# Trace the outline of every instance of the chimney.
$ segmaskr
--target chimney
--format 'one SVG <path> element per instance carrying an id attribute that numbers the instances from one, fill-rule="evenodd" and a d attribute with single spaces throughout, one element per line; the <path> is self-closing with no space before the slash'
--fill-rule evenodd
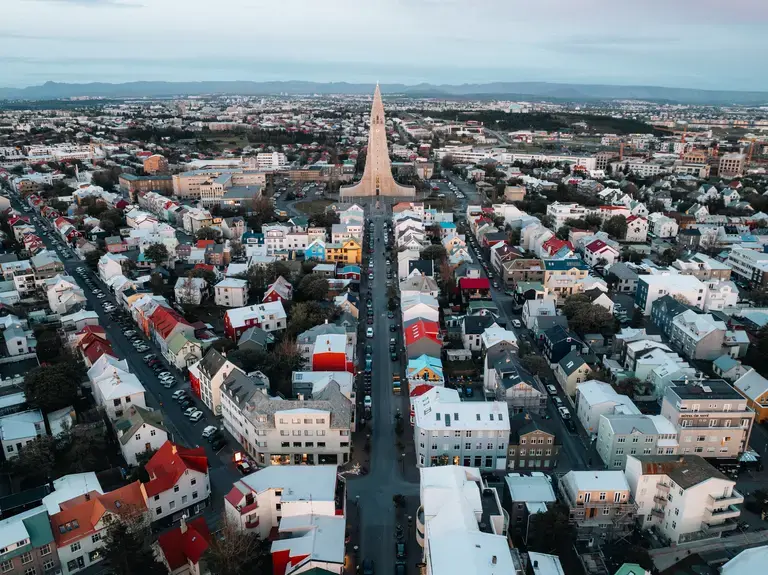
<path id="1" fill-rule="evenodd" d="M 186 516 L 185 513 L 181 518 L 180 523 L 180 531 L 182 534 L 186 533 L 188 528 L 185 520 Z"/>
<path id="2" fill-rule="evenodd" d="M 537 569 L 538 567 L 538 561 L 536 560 L 535 559 L 533 565 L 534 569 Z"/>
<path id="3" fill-rule="evenodd" d="M 174 455 L 177 453 L 177 448 L 176 444 L 172 443 L 171 444 L 171 450 Z"/>
<path id="4" fill-rule="evenodd" d="M 497 557 L 498 556 L 494 555 L 492 557 L 492 565 L 496 565 L 497 563 Z"/>

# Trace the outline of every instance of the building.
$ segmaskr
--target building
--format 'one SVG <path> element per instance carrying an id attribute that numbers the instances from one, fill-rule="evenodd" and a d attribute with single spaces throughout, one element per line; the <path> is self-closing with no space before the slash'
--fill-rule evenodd
<path id="1" fill-rule="evenodd" d="M 221 403 L 221 390 L 222 384 L 232 372 L 243 372 L 236 365 L 227 360 L 226 356 L 211 347 L 208 350 L 202 360 L 196 364 L 196 370 L 199 375 L 198 386 L 199 384 L 199 396 L 207 407 L 217 415 L 220 415 L 222 410 Z"/>
<path id="2" fill-rule="evenodd" d="M 263 152 L 257 154 L 256 158 L 257 168 L 262 171 L 269 171 L 282 170 L 288 167 L 288 163 L 285 154 L 281 152 Z"/>
<path id="3" fill-rule="evenodd" d="M 738 153 L 727 153 L 720 157 L 718 168 L 718 176 L 722 178 L 736 178 L 744 175 L 745 161 L 745 155 Z"/>
<path id="4" fill-rule="evenodd" d="M 159 555 L 162 562 L 166 567 L 171 575 L 201 575 L 201 564 L 211 541 L 211 536 L 208 526 L 204 517 L 198 517 L 188 522 L 182 516 L 179 526 L 158 536 L 156 547 L 159 551 Z"/>
<path id="5" fill-rule="evenodd" d="M 31 410 L 10 414 L 0 417 L 0 442 L 6 461 L 16 458 L 27 444 L 46 434 L 45 422 L 41 410 Z"/>
<path id="6" fill-rule="evenodd" d="M 402 186 L 396 183 L 392 175 L 388 150 L 385 116 L 380 90 L 377 84 L 374 94 L 369 123 L 369 134 L 365 169 L 361 181 L 351 186 L 342 187 L 340 191 L 341 197 L 346 198 L 358 196 L 396 196 L 411 197 L 415 196 L 415 188 Z"/>
<path id="7" fill-rule="evenodd" d="M 503 573 L 511 575 L 522 575 L 522 567 L 519 556 L 510 546 L 507 540 L 507 520 L 496 490 L 483 480 L 478 469 L 460 466 L 441 466 L 421 469 L 420 494 L 421 504 L 416 514 L 416 541 L 423 549 L 424 575 L 440 575 L 448 573 L 472 573 L 487 575 Z"/>
<path id="8" fill-rule="evenodd" d="M 134 466 L 138 464 L 137 455 L 158 450 L 168 439 L 168 432 L 163 422 L 163 413 L 159 410 L 152 411 L 138 406 L 131 406 L 123 416 L 114 422 L 115 430 L 124 459 L 129 466 Z"/>
<path id="9" fill-rule="evenodd" d="M 686 380 L 673 382 L 665 391 L 662 403 L 661 414 L 675 425 L 679 434 L 680 454 L 695 454 L 714 459 L 735 459 L 748 448 L 755 413 L 747 405 L 746 399 L 735 389 L 723 380 L 706 380 L 690 383 Z"/>
<path id="10" fill-rule="evenodd" d="M 703 307 L 707 288 L 696 276 L 664 274 L 662 275 L 643 275 L 639 277 L 637 291 L 635 297 L 635 304 L 645 316 L 650 315 L 654 301 L 666 295 L 670 295 L 683 300 L 691 305 Z"/>
<path id="11" fill-rule="evenodd" d="M 248 284 L 247 280 L 232 278 L 225 278 L 214 286 L 214 299 L 216 305 L 224 307 L 244 307 L 248 301 Z"/>
<path id="12" fill-rule="evenodd" d="M 578 386 L 583 382 L 587 381 L 592 369 L 581 354 L 581 350 L 572 350 L 557 363 L 554 372 L 556 379 L 565 393 L 571 397 L 575 397 Z"/>
<path id="13" fill-rule="evenodd" d="M 571 471 L 559 478 L 558 483 L 560 500 L 569 508 L 570 521 L 576 526 L 578 539 L 588 539 L 598 536 L 613 539 L 627 534 L 634 525 L 636 506 L 632 503 L 630 489 L 622 471 Z"/>
<path id="14" fill-rule="evenodd" d="M 596 446 L 597 451 L 607 468 L 623 469 L 628 455 L 672 455 L 678 452 L 677 431 L 673 424 L 662 416 L 630 415 L 619 413 L 601 415 L 598 428 Z"/>
<path id="15" fill-rule="evenodd" d="M 538 513 L 544 513 L 557 501 L 552 484 L 552 479 L 544 473 L 538 472 L 532 472 L 528 474 L 510 473 L 505 476 L 505 487 L 503 499 L 503 505 L 509 515 L 509 532 L 510 538 L 515 535 L 521 536 L 526 543 L 531 532 L 530 517 Z"/>
<path id="16" fill-rule="evenodd" d="M 44 505 L 29 509 L 19 514 L 2 520 L 0 524 L 0 569 L 7 573 L 39 574 L 44 575 L 56 573 L 61 573 L 61 567 L 47 509 Z"/>
<path id="17" fill-rule="evenodd" d="M 165 157 L 159 154 L 153 154 L 145 159 L 143 163 L 143 168 L 144 172 L 151 175 L 162 174 L 166 174 L 168 171 L 168 162 Z"/>
<path id="18" fill-rule="evenodd" d="M 744 573 L 750 573 L 757 572 L 762 569 L 768 560 L 768 545 L 762 545 L 762 546 L 745 549 L 739 552 L 735 557 L 724 564 L 720 569 L 721 575 L 740 575 Z"/>
<path id="19" fill-rule="evenodd" d="M 343 394 L 337 381 L 331 381 L 321 390 L 312 392 L 312 399 L 284 400 L 270 397 L 245 377 L 229 377 L 222 386 L 222 412 L 225 427 L 240 443 L 259 466 L 284 465 L 346 464 L 349 459 L 354 406 L 348 397 Z"/>
<path id="20" fill-rule="evenodd" d="M 281 301 L 276 301 L 226 310 L 224 318 L 224 327 L 227 337 L 236 341 L 242 333 L 250 327 L 256 326 L 267 332 L 280 331 L 287 327 L 287 316 Z"/>
<path id="21" fill-rule="evenodd" d="M 511 416 L 508 455 L 508 469 L 516 471 L 539 471 L 550 472 L 556 467 L 559 456 L 560 446 L 556 441 L 555 434 L 546 424 L 542 418 L 528 413 L 519 413 Z"/>
<path id="22" fill-rule="evenodd" d="M 616 263 L 607 268 L 607 280 L 609 284 L 614 284 L 614 289 L 616 292 L 634 295 L 636 291 L 639 277 L 637 273 L 625 263 Z"/>
<path id="23" fill-rule="evenodd" d="M 577 416 L 586 432 L 592 436 L 597 436 L 601 416 L 611 414 L 640 415 L 640 411 L 628 396 L 617 393 L 612 385 L 596 380 L 591 380 L 582 384 L 577 388 L 576 407 Z"/>
<path id="24" fill-rule="evenodd" d="M 729 251 L 728 257 L 725 263 L 731 268 L 733 274 L 753 287 L 765 286 L 768 285 L 768 253 L 735 247 Z"/>
<path id="25" fill-rule="evenodd" d="M 673 262 L 672 267 L 679 270 L 681 274 L 688 275 L 693 275 L 702 281 L 711 280 L 719 280 L 726 281 L 730 280 L 732 271 L 730 266 L 706 255 L 700 253 L 696 253 L 686 258 L 680 258 Z"/>
<path id="26" fill-rule="evenodd" d="M 701 314 L 691 310 L 687 310 L 673 317 L 670 333 L 671 343 L 681 351 L 682 355 L 690 360 L 698 360 L 713 361 L 722 355 L 727 328 L 725 323 L 716 319 L 710 314 Z"/>
<path id="27" fill-rule="evenodd" d="M 413 399 L 412 404 L 414 412 L 414 438 L 418 467 L 429 467 L 445 462 L 454 465 L 474 466 L 488 471 L 503 470 L 507 468 L 507 444 L 510 427 L 506 403 L 500 402 L 462 402 L 456 390 L 433 386 L 429 391 Z"/>
<path id="28" fill-rule="evenodd" d="M 588 353 L 588 347 L 571 332 L 561 326 L 557 325 L 543 333 L 543 356 L 553 367 L 557 364 L 567 355 L 573 351 L 580 353 Z"/>
<path id="29" fill-rule="evenodd" d="M 163 520 L 167 523 L 171 523 L 186 515 L 188 517 L 198 514 L 208 503 L 211 491 L 208 473 L 208 460 L 203 447 L 185 448 L 167 440 L 145 465 L 145 469 L 149 477 L 149 481 L 143 484 L 147 500 L 147 505 L 152 523 Z"/>
<path id="30" fill-rule="evenodd" d="M 753 369 L 750 370 L 734 382 L 734 387 L 747 401 L 747 407 L 755 412 L 755 419 L 757 423 L 762 423 L 768 419 L 768 380 Z"/>
<path id="31" fill-rule="evenodd" d="M 627 458 L 625 475 L 637 507 L 638 525 L 644 529 L 654 528 L 667 539 L 672 546 L 709 539 L 720 538 L 723 533 L 736 529 L 740 510 L 737 506 L 745 501 L 743 495 L 735 489 L 735 481 L 727 477 L 700 456 L 694 455 L 632 455 Z"/>

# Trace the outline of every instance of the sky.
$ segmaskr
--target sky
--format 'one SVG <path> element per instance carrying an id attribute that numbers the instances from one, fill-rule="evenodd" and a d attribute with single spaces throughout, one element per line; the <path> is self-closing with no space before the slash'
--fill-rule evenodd
<path id="1" fill-rule="evenodd" d="M 231 80 L 288 80 L 454 84 L 505 81 L 544 81 L 738 90 L 768 90 L 768 60 L 763 39 L 768 28 L 768 0 L 191 0 L 0 0 L 0 86 L 21 87 L 47 82 L 95 82 Z"/>

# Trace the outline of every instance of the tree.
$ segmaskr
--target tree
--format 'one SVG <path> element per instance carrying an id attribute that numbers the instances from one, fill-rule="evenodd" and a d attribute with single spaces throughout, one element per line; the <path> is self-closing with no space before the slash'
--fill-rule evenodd
<path id="1" fill-rule="evenodd" d="M 420 256 L 421 260 L 433 260 L 440 261 L 447 257 L 447 253 L 445 248 L 439 244 L 434 244 L 427 247 L 421 251 Z"/>
<path id="2" fill-rule="evenodd" d="M 582 294 L 574 294 L 565 300 L 562 310 L 564 315 L 568 318 L 569 326 L 577 332 L 582 335 L 590 333 L 615 333 L 615 321 L 611 313 L 600 305 L 592 305 L 589 298 Z"/>
<path id="3" fill-rule="evenodd" d="M 327 300 L 329 288 L 329 283 L 327 279 L 318 274 L 308 274 L 301 279 L 296 290 L 294 297 L 298 302 L 305 301 L 322 301 Z"/>
<path id="4" fill-rule="evenodd" d="M 530 373 L 536 375 L 547 375 L 549 368 L 549 364 L 542 356 L 531 353 L 526 355 L 521 355 L 520 359 L 520 363 L 523 368 Z"/>
<path id="5" fill-rule="evenodd" d="M 106 253 L 102 250 L 95 250 L 90 252 L 85 255 L 85 261 L 88 266 L 92 268 L 96 268 L 100 259 Z"/>
<path id="6" fill-rule="evenodd" d="M 236 348 L 236 344 L 228 338 L 219 338 L 214 340 L 211 347 L 220 353 L 226 353 Z"/>
<path id="7" fill-rule="evenodd" d="M 571 551 L 575 536 L 575 526 L 570 523 L 569 511 L 564 505 L 557 503 L 545 512 L 532 515 L 530 519 L 527 545 L 529 551 L 565 556 Z"/>
<path id="8" fill-rule="evenodd" d="M 564 241 L 567 241 L 570 235 L 571 227 L 567 225 L 563 225 L 557 230 L 556 235 L 557 238 Z"/>
<path id="9" fill-rule="evenodd" d="M 14 473 L 32 482 L 45 482 L 51 479 L 51 475 L 54 469 L 55 455 L 55 442 L 53 438 L 47 435 L 43 435 L 26 444 L 16 458 L 11 460 L 11 467 Z"/>
<path id="10" fill-rule="evenodd" d="M 132 526 L 130 522 L 120 521 L 114 521 L 108 530 L 102 551 L 103 555 L 110 567 L 111 571 L 117 575 L 134 575 L 138 573 L 145 575 L 165 575 L 167 571 L 162 563 L 156 561 L 152 548 L 149 544 L 146 530 Z"/>
<path id="11" fill-rule="evenodd" d="M 508 232 L 508 241 L 512 246 L 516 246 L 520 245 L 521 237 L 521 228 L 514 228 Z"/>
<path id="12" fill-rule="evenodd" d="M 444 156 L 441 160 L 440 164 L 442 169 L 450 172 L 453 168 L 455 163 L 452 155 L 448 155 Z"/>
<path id="13" fill-rule="evenodd" d="M 213 286 L 216 282 L 216 274 L 212 271 L 208 269 L 202 268 L 192 269 L 188 274 L 188 278 L 202 278 L 206 280 L 208 286 Z"/>
<path id="14" fill-rule="evenodd" d="M 627 396 L 631 399 L 633 399 L 635 395 L 637 387 L 642 383 L 638 378 L 634 377 L 629 377 L 620 380 L 616 382 L 614 386 L 615 390 L 619 393 Z"/>
<path id="15" fill-rule="evenodd" d="M 286 332 L 287 339 L 293 340 L 300 334 L 313 326 L 332 321 L 337 317 L 338 311 L 335 307 L 325 305 L 319 301 L 313 300 L 293 303 L 290 310 L 290 318 Z"/>
<path id="16" fill-rule="evenodd" d="M 684 296 L 680 294 L 675 294 L 671 297 L 677 301 L 685 305 L 691 306 L 691 302 Z"/>
<path id="17" fill-rule="evenodd" d="M 211 573 L 218 575 L 239 575 L 247 573 L 272 573 L 270 548 L 272 544 L 267 540 L 262 540 L 256 534 L 245 532 L 224 517 L 222 530 L 214 536 L 204 556 L 207 565 Z"/>
<path id="18" fill-rule="evenodd" d="M 219 234 L 214 228 L 210 227 L 204 227 L 199 229 L 196 233 L 196 238 L 199 240 L 215 240 L 218 238 Z"/>
<path id="19" fill-rule="evenodd" d="M 617 215 L 608 219 L 603 223 L 602 230 L 609 234 L 611 236 L 617 239 L 624 239 L 626 236 L 628 225 L 625 217 L 621 215 Z"/>
<path id="20" fill-rule="evenodd" d="M 79 364 L 71 362 L 63 362 L 51 365 L 43 365 L 28 371 L 24 378 L 24 389 L 27 401 L 30 405 L 47 413 L 73 404 L 77 399 L 82 374 Z"/>
<path id="21" fill-rule="evenodd" d="M 167 262 L 169 255 L 168 249 L 166 245 L 161 243 L 154 243 L 144 249 L 145 258 L 158 265 L 163 265 Z"/>

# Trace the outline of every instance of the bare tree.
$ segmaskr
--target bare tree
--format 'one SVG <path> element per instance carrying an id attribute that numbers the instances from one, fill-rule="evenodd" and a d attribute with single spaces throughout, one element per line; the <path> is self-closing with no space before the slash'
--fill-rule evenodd
<path id="1" fill-rule="evenodd" d="M 246 573 L 272 573 L 270 546 L 270 542 L 259 538 L 256 534 L 246 532 L 238 526 L 224 517 L 222 522 L 223 526 L 221 530 L 214 535 L 205 555 L 205 560 L 210 571 L 219 575 L 240 575 Z"/>

